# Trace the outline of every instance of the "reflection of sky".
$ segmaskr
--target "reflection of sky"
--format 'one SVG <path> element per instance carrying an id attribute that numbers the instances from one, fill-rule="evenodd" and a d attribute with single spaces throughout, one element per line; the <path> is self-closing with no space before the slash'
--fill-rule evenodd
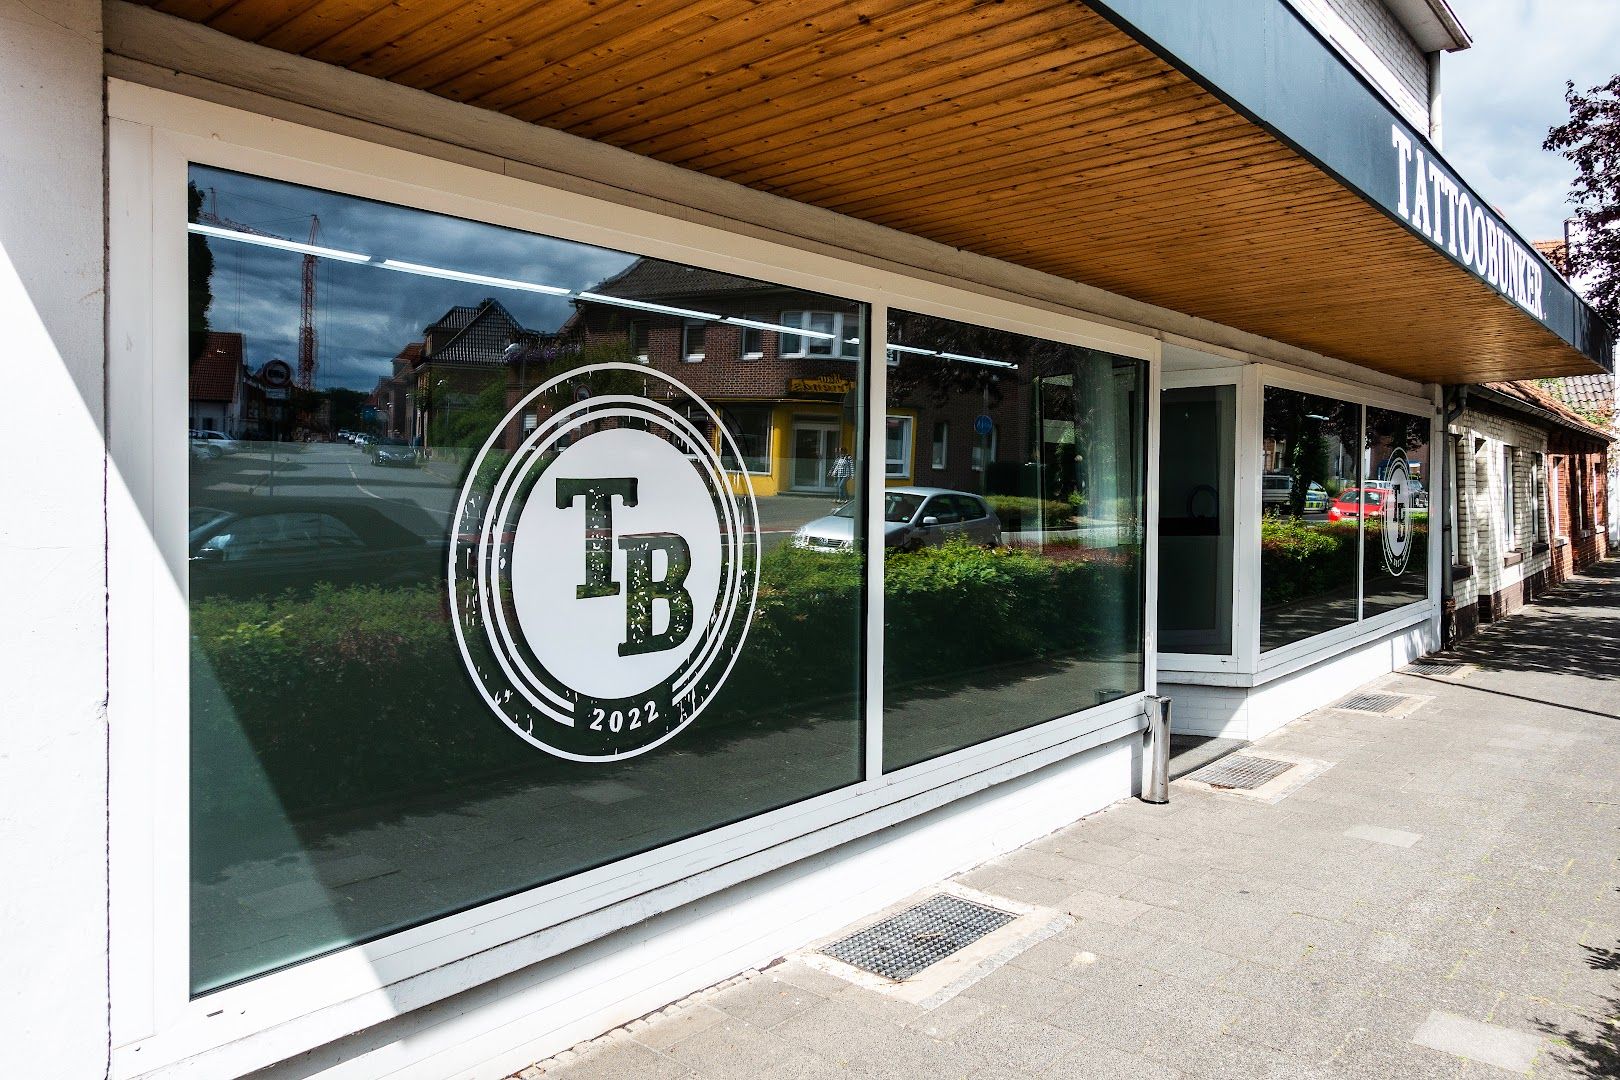
<path id="1" fill-rule="evenodd" d="M 294 240 L 308 240 L 311 213 L 320 216 L 320 245 L 464 271 L 586 290 L 631 264 L 633 256 L 596 247 L 195 165 L 190 177 L 205 194 L 204 207 L 231 221 Z M 379 376 L 391 373 L 391 359 L 454 305 L 473 305 L 493 295 L 528 329 L 552 332 L 572 311 L 568 299 L 403 274 L 368 266 L 322 259 L 316 265 L 317 386 L 371 390 Z M 296 363 L 303 255 L 219 240 L 208 241 L 215 260 L 209 315 L 211 330 L 244 334 L 247 365 L 254 369 L 275 356 Z M 205 199 L 211 188 L 218 201 Z"/>

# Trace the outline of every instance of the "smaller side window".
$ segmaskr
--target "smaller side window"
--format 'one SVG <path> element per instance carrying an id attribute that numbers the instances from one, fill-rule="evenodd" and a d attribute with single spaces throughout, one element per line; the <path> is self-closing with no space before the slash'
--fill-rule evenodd
<path id="1" fill-rule="evenodd" d="M 706 323 L 700 320 L 687 320 L 683 323 L 682 334 L 682 354 L 685 361 L 696 362 L 705 359 L 705 341 Z"/>

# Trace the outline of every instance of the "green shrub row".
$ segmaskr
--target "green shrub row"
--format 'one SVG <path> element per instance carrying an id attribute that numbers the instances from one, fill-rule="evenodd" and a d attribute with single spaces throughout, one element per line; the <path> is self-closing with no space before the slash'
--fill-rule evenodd
<path id="1" fill-rule="evenodd" d="M 1077 506 L 1074 501 L 1003 495 L 987 495 L 986 499 L 1000 520 L 1003 528 L 1009 531 L 1025 531 L 1042 527 L 1042 517 L 1044 513 L 1044 528 L 1057 529 L 1073 527 L 1077 514 Z"/>
<path id="2" fill-rule="evenodd" d="M 295 821 L 327 808 L 389 803 L 405 792 L 460 786 L 479 776 L 570 768 L 519 743 L 489 715 L 462 667 L 440 587 L 426 584 L 400 589 L 318 587 L 311 595 L 240 600 L 210 597 L 193 602 L 194 801 L 199 814 L 229 816 L 252 758 L 277 785 L 276 798 Z M 891 554 L 886 568 L 886 665 L 892 685 L 1026 659 L 1133 649 L 1139 638 L 1137 552 L 1066 550 L 1060 559 L 1012 549 L 987 550 L 963 541 L 914 553 Z M 792 715 L 819 708 L 853 712 L 859 689 L 863 563 L 859 556 L 800 550 L 784 544 L 763 560 L 758 602 L 741 658 L 699 725 L 712 737 L 725 737 L 728 726 L 793 722 Z"/>

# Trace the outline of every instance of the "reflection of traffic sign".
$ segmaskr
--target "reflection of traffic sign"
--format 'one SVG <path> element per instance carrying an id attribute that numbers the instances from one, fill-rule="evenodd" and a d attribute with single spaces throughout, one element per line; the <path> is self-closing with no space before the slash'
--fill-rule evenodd
<path id="1" fill-rule="evenodd" d="M 290 389 L 285 386 L 272 386 L 265 389 L 265 397 L 270 400 L 287 400 L 290 396 Z"/>
<path id="2" fill-rule="evenodd" d="M 994 424 L 992 419 L 989 415 L 981 414 L 975 419 L 975 430 L 978 435 L 983 436 L 987 436 L 991 434 L 994 428 Z"/>
<path id="3" fill-rule="evenodd" d="M 292 369 L 288 363 L 279 359 L 273 359 L 265 363 L 261 371 L 261 378 L 267 387 L 285 387 L 290 385 L 292 380 Z"/>

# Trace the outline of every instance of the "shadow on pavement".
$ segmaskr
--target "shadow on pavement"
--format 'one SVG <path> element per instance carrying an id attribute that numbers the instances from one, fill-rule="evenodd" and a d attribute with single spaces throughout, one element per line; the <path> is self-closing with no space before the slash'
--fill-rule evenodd
<path id="1" fill-rule="evenodd" d="M 1608 997 L 1599 1009 L 1596 1028 L 1582 1031 L 1569 1030 L 1554 1023 L 1543 1021 L 1537 1025 L 1545 1036 L 1556 1042 L 1549 1053 L 1558 1063 L 1573 1074 L 1589 1078 L 1609 1080 L 1620 1075 L 1620 989 L 1616 989 L 1616 996 Z M 1606 949 L 1582 946 L 1588 954 L 1587 967 L 1601 971 L 1620 971 L 1620 947 Z"/>
<path id="2" fill-rule="evenodd" d="M 1579 576 L 1507 618 L 1483 626 L 1479 632 L 1443 653 L 1444 657 L 1470 663 L 1487 670 L 1540 672 L 1578 675 L 1593 679 L 1620 680 L 1620 560 L 1611 559 L 1588 568 Z"/>

